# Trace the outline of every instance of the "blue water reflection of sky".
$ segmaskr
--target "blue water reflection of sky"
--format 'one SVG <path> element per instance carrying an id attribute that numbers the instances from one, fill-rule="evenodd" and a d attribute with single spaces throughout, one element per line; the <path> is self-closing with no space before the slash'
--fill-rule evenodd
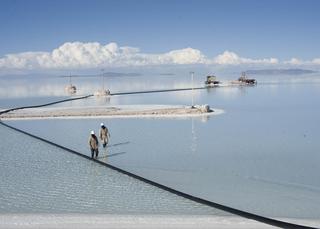
<path id="1" fill-rule="evenodd" d="M 319 84 L 290 83 L 266 84 L 249 87 L 213 88 L 195 92 L 196 103 L 208 103 L 214 108 L 225 109 L 225 114 L 217 116 L 212 116 L 207 119 L 200 118 L 168 119 L 101 119 L 10 121 L 11 124 L 89 155 L 87 144 L 88 133 L 92 129 L 98 131 L 100 122 L 105 122 L 111 131 L 111 147 L 101 155 L 117 154 L 113 157 L 101 157 L 105 161 L 143 176 L 186 192 L 223 204 L 262 215 L 279 218 L 306 218 L 319 219 L 320 205 L 320 181 L 318 177 L 320 157 L 318 153 L 320 146 L 319 141 L 320 133 L 317 125 L 320 121 L 320 105 L 318 100 L 320 92 Z M 126 104 L 188 104 L 191 100 L 190 92 L 172 92 L 168 93 L 147 94 L 112 97 L 109 103 Z M 83 104 L 89 104 L 87 99 Z"/>
<path id="2" fill-rule="evenodd" d="M 77 213 L 86 214 L 146 215 L 151 214 L 176 215 L 212 215 L 229 216 L 231 215 L 171 194 L 162 190 L 129 177 L 85 159 L 76 156 L 8 128 L 0 125 L 0 133 L 2 137 L 0 167 L 1 188 L 0 193 L 0 214 L 73 214 Z"/>

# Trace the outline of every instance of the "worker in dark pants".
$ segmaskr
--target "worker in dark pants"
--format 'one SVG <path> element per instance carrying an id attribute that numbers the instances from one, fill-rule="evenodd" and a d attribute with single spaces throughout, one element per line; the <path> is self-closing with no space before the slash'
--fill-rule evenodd
<path id="1" fill-rule="evenodd" d="M 101 126 L 99 134 L 100 140 L 102 141 L 103 147 L 104 148 L 106 147 L 109 141 L 110 135 L 110 134 L 107 127 L 102 123 L 101 122 Z"/>
<path id="2" fill-rule="evenodd" d="M 94 131 L 91 131 L 89 139 L 89 145 L 91 152 L 91 158 L 94 158 L 94 154 L 95 154 L 95 158 L 97 158 L 99 153 L 98 146 L 99 146 L 98 139 L 95 134 Z"/>

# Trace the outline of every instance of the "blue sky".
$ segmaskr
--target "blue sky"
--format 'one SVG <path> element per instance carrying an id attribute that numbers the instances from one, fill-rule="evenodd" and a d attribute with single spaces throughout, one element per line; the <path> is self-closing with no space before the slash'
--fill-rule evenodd
<path id="1" fill-rule="evenodd" d="M 18 53 L 28 51 L 45 51 L 49 52 L 67 42 L 98 42 L 104 45 L 114 41 L 120 46 L 129 46 L 138 48 L 144 53 L 162 53 L 189 47 L 200 50 L 206 56 L 213 57 L 228 50 L 249 58 L 267 58 L 274 57 L 284 61 L 291 58 L 311 59 L 320 57 L 320 1 L 314 0 L 268 0 L 264 1 L 252 0 L 223 0 L 219 1 L 189 0 L 151 0 L 147 1 L 139 0 L 91 1 L 75 0 L 63 1 L 27 0 L 0 0 L 0 57 L 10 53 Z"/>

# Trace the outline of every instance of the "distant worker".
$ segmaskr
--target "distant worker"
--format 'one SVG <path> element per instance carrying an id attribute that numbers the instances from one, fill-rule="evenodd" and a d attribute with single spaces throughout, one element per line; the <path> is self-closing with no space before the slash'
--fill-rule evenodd
<path id="1" fill-rule="evenodd" d="M 109 141 L 110 135 L 110 134 L 107 127 L 102 123 L 101 122 L 101 127 L 100 129 L 99 136 L 102 142 L 104 148 L 106 147 Z"/>
<path id="2" fill-rule="evenodd" d="M 98 138 L 96 136 L 94 131 L 92 130 L 90 134 L 89 140 L 89 144 L 91 152 L 91 158 L 94 158 L 94 154 L 95 154 L 95 158 L 97 158 L 99 153 L 98 148 L 99 144 L 98 142 Z"/>

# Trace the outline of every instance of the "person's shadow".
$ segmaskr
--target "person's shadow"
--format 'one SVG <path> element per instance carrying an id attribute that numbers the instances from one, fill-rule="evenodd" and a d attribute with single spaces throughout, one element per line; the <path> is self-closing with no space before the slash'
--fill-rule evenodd
<path id="1" fill-rule="evenodd" d="M 120 152 L 109 154 L 108 153 L 108 148 L 113 147 L 115 147 L 128 144 L 130 143 L 128 140 L 127 142 L 123 142 L 117 143 L 110 145 L 108 145 L 105 149 L 105 151 L 106 155 L 98 157 L 97 159 L 104 161 L 106 160 L 106 158 L 117 156 L 127 153 L 125 152 Z"/>
<path id="2" fill-rule="evenodd" d="M 121 146 L 121 145 L 125 145 L 131 143 L 128 141 L 126 142 L 117 143 L 110 145 L 108 145 L 107 148 Z"/>
<path id="3" fill-rule="evenodd" d="M 109 158 L 110 157 L 121 155 L 127 153 L 125 152 L 120 152 L 116 153 L 110 154 L 107 155 L 98 157 L 97 159 Z"/>

